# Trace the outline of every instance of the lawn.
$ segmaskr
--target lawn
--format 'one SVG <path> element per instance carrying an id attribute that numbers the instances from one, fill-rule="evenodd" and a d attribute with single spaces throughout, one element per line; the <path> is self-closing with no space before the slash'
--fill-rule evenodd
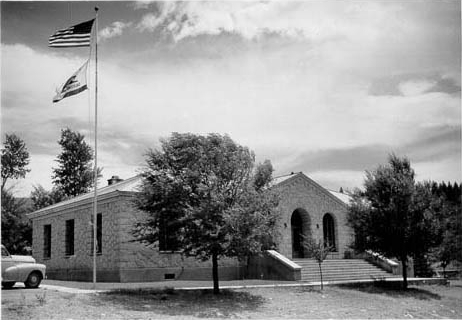
<path id="1" fill-rule="evenodd" d="M 462 281 L 452 282 L 450 286 L 426 285 L 412 287 L 407 291 L 370 285 L 364 286 L 343 287 L 327 286 L 322 292 L 319 288 L 307 287 L 261 288 L 230 290 L 223 290 L 221 295 L 215 296 L 208 290 L 185 291 L 169 289 L 122 289 L 96 294 L 73 294 L 41 289 L 37 290 L 2 290 L 2 318 L 7 319 L 144 319 L 229 318 L 264 319 L 290 318 L 319 319 L 338 318 L 462 318 Z"/>

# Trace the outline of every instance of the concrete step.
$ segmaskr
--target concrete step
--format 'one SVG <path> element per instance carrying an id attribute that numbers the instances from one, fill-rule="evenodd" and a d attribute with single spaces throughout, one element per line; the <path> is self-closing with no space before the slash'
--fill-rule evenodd
<path id="1" fill-rule="evenodd" d="M 358 259 L 331 259 L 327 260 L 324 260 L 321 265 L 323 276 L 323 280 L 328 281 L 341 281 L 350 280 L 371 279 L 376 279 L 393 277 L 393 275 L 385 270 L 379 268 L 364 260 Z M 294 259 L 293 261 L 302 267 L 301 276 L 302 281 L 320 281 L 319 264 L 314 259 Z"/>
<path id="2" fill-rule="evenodd" d="M 366 276 L 360 277 L 324 277 L 323 275 L 323 281 L 343 281 L 362 280 L 373 280 L 378 281 L 386 278 L 387 279 L 392 278 L 392 277 L 372 276 L 364 277 Z M 312 277 L 310 278 L 302 278 L 301 281 L 312 282 L 317 282 L 321 281 L 321 277 Z"/>
<path id="3" fill-rule="evenodd" d="M 344 274 L 350 274 L 354 275 L 359 274 L 389 274 L 389 273 L 383 270 L 377 269 L 373 269 L 365 271 L 357 270 L 326 270 L 322 269 L 322 273 L 325 274 L 332 274 L 332 275 L 337 274 L 341 275 Z M 303 270 L 302 268 L 301 274 L 304 275 L 315 274 L 319 274 L 319 269 L 317 270 Z"/>

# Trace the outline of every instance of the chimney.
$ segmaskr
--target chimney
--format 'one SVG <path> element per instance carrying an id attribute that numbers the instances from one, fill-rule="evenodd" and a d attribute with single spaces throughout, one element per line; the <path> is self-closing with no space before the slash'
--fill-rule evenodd
<path id="1" fill-rule="evenodd" d="M 120 176 L 115 175 L 113 176 L 109 179 L 108 180 L 107 179 L 108 183 L 109 186 L 122 181 L 124 180 L 118 177 Z"/>

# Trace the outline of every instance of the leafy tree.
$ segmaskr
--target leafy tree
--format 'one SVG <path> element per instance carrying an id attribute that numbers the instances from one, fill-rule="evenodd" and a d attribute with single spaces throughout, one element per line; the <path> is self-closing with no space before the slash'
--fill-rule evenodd
<path id="1" fill-rule="evenodd" d="M 258 191 L 268 186 L 270 183 L 272 179 L 272 174 L 274 171 L 273 167 L 270 160 L 266 160 L 261 164 L 259 164 L 256 168 L 253 181 L 254 189 Z"/>
<path id="2" fill-rule="evenodd" d="M 438 213 L 440 210 L 441 201 L 433 196 L 432 191 L 432 183 L 427 181 L 427 182 L 420 183 L 415 184 L 415 189 L 412 201 L 410 219 L 410 224 L 412 227 L 413 234 L 410 238 L 412 242 L 411 245 L 412 248 L 421 248 L 421 250 L 414 250 L 412 255 L 414 259 L 414 271 L 417 276 L 432 276 L 432 271 L 429 264 L 428 255 L 431 248 L 435 247 L 438 243 L 438 236 L 440 225 L 438 218 Z"/>
<path id="3" fill-rule="evenodd" d="M 45 190 L 41 185 L 32 187 L 35 189 L 31 193 L 31 199 L 33 203 L 33 209 L 36 210 L 52 205 L 61 201 L 65 200 L 65 196 L 60 189 L 54 188 L 50 191 Z"/>
<path id="4" fill-rule="evenodd" d="M 323 282 L 322 269 L 321 265 L 333 248 L 320 241 L 317 242 L 312 239 L 304 238 L 303 243 L 304 246 L 307 250 L 310 255 L 318 262 L 320 274 L 321 284 L 321 290 L 323 290 Z"/>
<path id="5" fill-rule="evenodd" d="M 430 257 L 434 262 L 438 261 L 443 269 L 443 274 L 450 262 L 455 261 L 462 262 L 462 210 L 460 189 L 460 185 L 454 183 L 451 191 L 445 183 L 440 184 L 434 183 L 432 185 L 432 191 L 433 197 L 438 205 L 436 219 L 437 217 L 437 229 L 436 244 L 431 251 Z"/>
<path id="6" fill-rule="evenodd" d="M 137 240 L 150 244 L 158 244 L 161 248 L 166 233 L 174 235 L 176 248 L 180 248 L 183 255 L 194 257 L 203 261 L 212 260 L 212 269 L 214 293 L 219 293 L 218 260 L 222 257 L 237 257 L 242 259 L 247 255 L 274 247 L 276 216 L 274 209 L 277 204 L 277 196 L 267 187 L 271 177 L 272 167 L 268 161 L 259 166 L 253 175 L 254 155 L 248 149 L 237 144 L 230 137 L 217 134 L 201 135 L 173 133 L 170 138 L 161 140 L 161 150 L 150 150 L 147 155 L 147 164 L 142 173 L 143 180 L 137 203 L 137 207 L 149 214 L 148 220 L 137 223 L 134 230 Z"/>
<path id="7" fill-rule="evenodd" d="M 29 220 L 24 215 L 29 211 L 27 205 L 24 199 L 15 198 L 9 190 L 1 190 L 1 221 L 2 237 L 1 235 L 2 242 L 10 252 L 18 254 L 29 254 L 31 250 L 32 236 L 32 228 Z"/>
<path id="8" fill-rule="evenodd" d="M 1 214 L 2 242 L 12 253 L 29 253 L 32 239 L 32 231 L 30 223 L 25 215 L 28 209 L 24 199 L 15 198 L 11 189 L 5 188 L 6 182 L 10 179 L 15 179 L 24 178 L 26 173 L 30 171 L 27 167 L 29 163 L 30 159 L 25 142 L 15 134 L 6 134 L 4 144 L 1 155 L 1 175 L 2 179 L 1 192 Z"/>
<path id="9" fill-rule="evenodd" d="M 58 167 L 53 169 L 53 183 L 58 190 L 66 197 L 73 197 L 90 191 L 90 190 L 93 185 L 94 176 L 93 175 L 94 171 L 92 168 L 93 152 L 90 146 L 84 140 L 84 135 L 66 128 L 66 129 L 61 130 L 61 138 L 58 142 L 61 146 L 62 150 L 61 154 L 57 156 Z"/>
<path id="10" fill-rule="evenodd" d="M 5 137 L 4 148 L 2 149 L 1 160 L 1 173 L 2 181 L 1 190 L 3 191 L 6 183 L 8 179 L 16 179 L 25 177 L 26 173 L 30 171 L 27 167 L 29 163 L 30 159 L 29 153 L 26 146 L 24 141 L 15 134 L 6 134 Z"/>
<path id="11" fill-rule="evenodd" d="M 348 221 L 355 231 L 356 235 L 354 246 L 357 250 L 363 250 L 370 249 L 390 257 L 395 257 L 402 263 L 403 271 L 403 287 L 407 289 L 407 261 L 409 256 L 416 256 L 429 250 L 430 242 L 421 240 L 427 237 L 432 238 L 431 219 L 431 208 L 428 203 L 423 202 L 424 197 L 419 195 L 425 191 L 418 189 L 417 196 L 414 178 L 414 171 L 411 167 L 410 161 L 406 158 L 400 158 L 392 154 L 389 158 L 387 165 L 381 165 L 375 170 L 371 172 L 367 171 L 364 186 L 364 191 L 356 191 L 353 199 L 353 203 L 349 208 Z"/>

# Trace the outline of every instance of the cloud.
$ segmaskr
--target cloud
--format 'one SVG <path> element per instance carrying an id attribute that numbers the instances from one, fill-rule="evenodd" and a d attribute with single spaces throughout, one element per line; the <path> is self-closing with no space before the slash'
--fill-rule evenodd
<path id="1" fill-rule="evenodd" d="M 355 146 L 348 148 L 332 148 L 306 152 L 299 155 L 282 173 L 294 171 L 303 171 L 322 185 L 336 190 L 340 187 L 352 189 L 361 186 L 364 180 L 364 170 L 374 170 L 380 164 L 385 164 L 388 160 L 388 155 L 394 153 L 399 156 L 409 158 L 412 166 L 415 170 L 419 181 L 426 180 L 460 180 L 462 172 L 461 167 L 461 130 L 460 126 L 439 126 L 430 128 L 420 129 L 418 138 L 409 143 L 401 144 L 397 142 L 393 144 Z"/>
<path id="2" fill-rule="evenodd" d="M 155 3 L 157 1 L 143 0 L 136 0 L 138 1 L 129 2 L 129 6 L 130 5 L 136 10 L 145 9 L 149 8 L 151 4 Z"/>
<path id="3" fill-rule="evenodd" d="M 410 96 L 423 94 L 435 86 L 436 83 L 432 81 L 424 80 L 413 80 L 409 81 L 403 82 L 399 84 L 399 89 L 401 93 L 405 96 Z"/>
<path id="4" fill-rule="evenodd" d="M 460 82 L 456 75 L 448 75 L 437 73 L 414 73 L 412 74 L 399 74 L 391 76 L 387 76 L 375 79 L 371 82 L 368 94 L 376 96 L 387 95 L 400 96 L 420 94 L 435 92 L 454 94 L 460 94 L 461 89 Z"/>
<path id="5" fill-rule="evenodd" d="M 204 2 L 193 1 L 189 2 L 173 2 L 159 3 L 153 12 L 146 14 L 138 24 L 138 29 L 142 31 L 152 31 L 158 28 L 171 33 L 176 41 L 189 37 L 194 37 L 202 34 L 217 35 L 223 32 L 232 32 L 237 33 L 248 39 L 254 39 L 269 31 L 292 37 L 307 37 L 318 40 L 336 36 L 340 30 L 344 35 L 358 37 L 358 33 L 362 36 L 369 38 L 375 37 L 376 33 L 372 27 L 384 23 L 387 13 L 399 11 L 399 6 L 383 6 L 376 3 L 344 3 L 340 5 L 336 1 L 310 2 L 284 2 L 280 1 L 260 2 Z"/>
<path id="6" fill-rule="evenodd" d="M 108 41 L 99 61 L 99 162 L 108 178 L 115 173 L 126 177 L 136 172 L 146 148 L 158 146 L 158 138 L 169 136 L 172 131 L 205 134 L 212 132 L 227 133 L 237 142 L 255 151 L 259 162 L 270 158 L 279 174 L 302 170 L 319 178 L 324 172 L 335 190 L 335 180 L 357 183 L 365 170 L 385 161 L 390 150 L 407 156 L 426 170 L 438 170 L 441 177 L 459 172 L 453 161 L 459 154 L 457 131 L 460 126 L 460 53 L 452 24 L 447 26 L 445 16 L 435 18 L 430 12 L 438 10 L 432 2 L 422 7 L 428 14 L 416 17 L 419 6 L 410 11 L 406 3 L 368 2 L 300 2 L 232 2 L 221 5 L 217 2 L 154 2 L 141 13 L 146 15 L 131 27 L 143 33 L 128 37 L 124 28 L 118 41 Z M 41 157 L 42 172 L 49 172 L 57 153 L 58 130 L 68 124 L 83 131 L 92 142 L 93 104 L 91 90 L 53 105 L 51 99 L 55 88 L 81 65 L 83 59 L 68 55 L 47 54 L 19 45 L 2 45 L 2 131 L 13 130 L 26 136 L 34 152 L 33 157 Z M 420 80 L 434 83 L 417 90 L 419 94 L 404 96 L 400 90 L 399 84 Z M 390 79 L 387 89 L 383 83 Z"/>
<path id="7" fill-rule="evenodd" d="M 460 94 L 461 91 L 460 80 L 459 78 L 459 84 L 454 78 L 448 77 L 440 77 L 442 78 L 438 79 L 434 86 L 427 90 L 426 92 L 443 92 L 453 94 Z"/>
<path id="8" fill-rule="evenodd" d="M 99 31 L 99 39 L 103 41 L 114 37 L 122 35 L 123 30 L 131 26 L 133 24 L 130 22 L 125 22 L 118 21 L 114 22 L 109 26 Z"/>

